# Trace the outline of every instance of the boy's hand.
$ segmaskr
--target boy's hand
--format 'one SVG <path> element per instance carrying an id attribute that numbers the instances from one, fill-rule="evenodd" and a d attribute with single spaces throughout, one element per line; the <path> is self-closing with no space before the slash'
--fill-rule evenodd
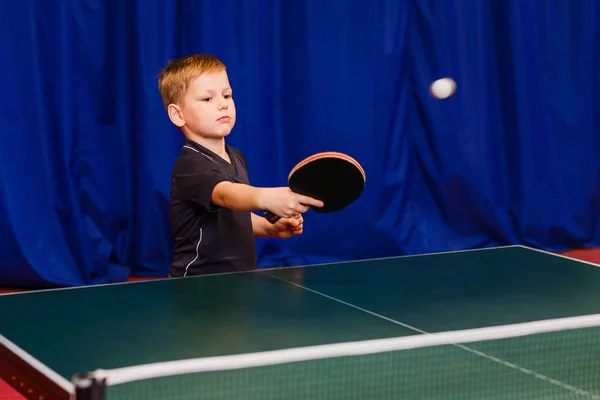
<path id="1" fill-rule="evenodd" d="M 261 190 L 260 200 L 261 208 L 269 211 L 282 218 L 292 218 L 307 211 L 310 206 L 319 207 L 323 207 L 324 203 L 322 201 L 306 196 L 295 193 L 287 187 L 278 187 L 276 188 L 266 188 Z"/>
<path id="2" fill-rule="evenodd" d="M 282 218 L 277 221 L 272 227 L 274 233 L 273 236 L 279 238 L 287 238 L 298 235 L 302 234 L 303 230 L 303 218 L 301 214 L 299 214 L 291 218 Z"/>

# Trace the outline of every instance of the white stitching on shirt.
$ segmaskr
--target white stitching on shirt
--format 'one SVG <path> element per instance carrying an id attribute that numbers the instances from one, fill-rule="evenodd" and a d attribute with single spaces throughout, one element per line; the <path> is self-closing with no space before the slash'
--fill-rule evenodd
<path id="1" fill-rule="evenodd" d="M 202 228 L 200 228 L 200 234 L 198 242 L 196 246 L 196 255 L 194 259 L 187 265 L 185 270 L 184 277 L 186 276 L 189 268 L 198 258 L 199 256 L 199 246 L 202 240 L 203 232 Z"/>
<path id="2" fill-rule="evenodd" d="M 196 152 L 200 152 L 196 149 L 195 149 L 192 147 L 185 145 L 182 147 L 190 149 Z"/>
<path id="3" fill-rule="evenodd" d="M 212 161 L 214 160 L 209 156 L 201 152 L 196 149 L 195 149 L 192 147 L 186 145 L 182 147 L 187 148 L 199 153 L 205 157 L 211 160 Z"/>
<path id="4" fill-rule="evenodd" d="M 199 246 L 202 240 L 203 232 L 202 228 L 200 228 L 200 236 L 198 242 L 196 246 L 196 255 L 194 259 L 187 265 L 185 270 L 184 277 L 187 276 L 188 270 L 191 265 L 198 259 L 199 255 Z M 196 149 L 187 145 L 182 146 L 184 147 L 199 153 L 212 161 L 214 160 L 211 157 Z"/>

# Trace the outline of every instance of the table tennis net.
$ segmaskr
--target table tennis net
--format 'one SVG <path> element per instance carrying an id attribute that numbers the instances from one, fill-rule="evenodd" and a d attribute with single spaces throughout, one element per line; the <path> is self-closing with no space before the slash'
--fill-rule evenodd
<path id="1" fill-rule="evenodd" d="M 263 352 L 165 362 L 95 372 L 91 375 L 106 384 L 105 399 L 364 399 L 508 399 L 600 399 L 600 314 L 491 327 L 436 333 L 416 333 L 408 336 L 287 349 Z"/>

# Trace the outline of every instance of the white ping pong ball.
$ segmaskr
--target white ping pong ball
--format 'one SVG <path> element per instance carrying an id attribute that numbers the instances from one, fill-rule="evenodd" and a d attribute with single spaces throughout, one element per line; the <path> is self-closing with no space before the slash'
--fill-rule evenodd
<path id="1" fill-rule="evenodd" d="M 442 78 L 433 82 L 430 87 L 431 94 L 435 97 L 439 99 L 444 99 L 449 97 L 453 95 L 456 89 L 456 84 L 454 80 L 450 78 Z"/>

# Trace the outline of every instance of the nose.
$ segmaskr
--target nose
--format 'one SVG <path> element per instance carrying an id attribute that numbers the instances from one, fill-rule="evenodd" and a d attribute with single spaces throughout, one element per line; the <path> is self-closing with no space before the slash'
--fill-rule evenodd
<path id="1" fill-rule="evenodd" d="M 221 99 L 221 101 L 219 103 L 219 110 L 224 110 L 228 109 L 228 105 L 226 100 L 225 99 Z"/>

